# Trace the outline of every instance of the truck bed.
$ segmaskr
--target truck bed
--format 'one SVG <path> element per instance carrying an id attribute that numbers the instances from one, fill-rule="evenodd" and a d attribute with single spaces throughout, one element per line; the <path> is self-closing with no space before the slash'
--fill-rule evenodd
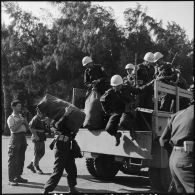
<path id="1" fill-rule="evenodd" d="M 104 130 L 99 130 L 89 131 L 88 129 L 82 128 L 81 128 L 78 133 L 76 137 L 76 139 L 83 152 L 97 153 L 126 157 L 129 157 L 145 159 L 150 159 L 152 158 L 151 154 L 152 138 L 152 132 L 150 131 L 136 131 L 136 140 L 132 140 L 131 136 L 129 131 L 119 131 L 122 133 L 120 145 L 119 146 L 115 146 L 115 137 L 110 135 Z"/>

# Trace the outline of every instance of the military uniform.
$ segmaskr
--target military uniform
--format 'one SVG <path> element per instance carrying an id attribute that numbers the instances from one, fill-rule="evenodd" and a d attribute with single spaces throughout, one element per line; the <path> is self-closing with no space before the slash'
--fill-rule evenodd
<path id="1" fill-rule="evenodd" d="M 62 120 L 59 124 L 57 128 L 57 131 L 55 131 L 55 140 L 51 143 L 55 145 L 51 145 L 51 149 L 53 149 L 52 147 L 54 146 L 55 159 L 53 171 L 54 169 L 54 171 L 47 182 L 46 183 L 44 187 L 45 191 L 43 192 L 46 193 L 53 191 L 57 185 L 59 181 L 62 176 L 64 169 L 66 170 L 67 174 L 67 179 L 69 188 L 74 190 L 71 192 L 78 192 L 73 188 L 76 186 L 77 182 L 76 180 L 77 176 L 77 168 L 75 162 L 75 157 L 72 152 L 72 148 L 75 135 L 74 133 L 69 131 L 66 127 L 65 120 Z"/>
<path id="2" fill-rule="evenodd" d="M 139 87 L 144 85 L 148 83 L 154 79 L 154 75 L 155 71 L 154 66 L 150 65 L 151 66 L 147 66 L 142 63 L 138 65 L 137 76 L 137 82 Z M 153 104 L 152 100 L 153 90 L 151 89 L 150 91 L 146 91 L 143 93 L 139 95 L 139 107 L 151 109 L 153 109 Z"/>
<path id="3" fill-rule="evenodd" d="M 127 76 L 123 78 L 123 83 L 126 85 L 135 86 L 135 82 L 134 75 L 132 74 L 128 74 Z"/>
<path id="4" fill-rule="evenodd" d="M 135 122 L 134 114 L 133 114 L 131 106 L 133 102 L 133 94 L 138 94 L 144 91 L 145 90 L 150 88 L 152 83 L 149 83 L 148 85 L 138 88 L 133 87 L 129 86 L 123 86 L 121 90 L 120 91 L 116 91 L 112 88 L 105 92 L 105 93 L 100 99 L 104 112 L 108 114 L 110 117 L 105 129 L 110 135 L 115 136 L 117 132 L 118 128 L 118 124 L 121 128 L 125 129 L 129 129 L 133 134 L 133 129 L 136 128 L 135 125 L 134 120 Z"/>
<path id="5" fill-rule="evenodd" d="M 162 60 L 160 65 L 157 64 L 157 65 L 159 68 L 158 72 L 156 76 L 157 79 L 162 82 L 170 85 L 171 84 L 177 80 L 177 74 L 173 71 L 172 70 L 171 64 L 167 62 L 162 62 Z M 175 98 L 175 96 L 171 94 L 167 94 L 162 97 L 160 105 L 160 110 L 167 111 L 173 111 L 173 106 L 171 106 L 172 102 Z"/>
<path id="6" fill-rule="evenodd" d="M 176 113 L 172 116 L 165 129 L 160 139 L 160 142 L 161 146 L 169 150 L 173 147 L 169 162 L 169 164 L 174 183 L 175 183 L 176 189 L 178 193 L 193 193 L 194 191 L 194 171 L 193 173 L 194 167 L 194 148 L 190 149 L 185 149 L 185 141 L 192 141 L 194 144 L 194 103 L 192 103 L 192 105 L 187 108 Z"/>
<path id="7" fill-rule="evenodd" d="M 90 93 L 91 89 L 94 88 L 102 95 L 109 87 L 107 80 L 107 76 L 103 68 L 99 65 L 93 65 L 93 67 L 87 68 L 84 73 L 84 84 L 88 89 L 88 93 Z M 92 83 L 95 81 L 97 83 Z"/>

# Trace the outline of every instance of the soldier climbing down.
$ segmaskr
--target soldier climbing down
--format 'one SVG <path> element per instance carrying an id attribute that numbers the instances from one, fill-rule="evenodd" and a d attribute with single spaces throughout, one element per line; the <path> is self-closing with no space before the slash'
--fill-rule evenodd
<path id="1" fill-rule="evenodd" d="M 100 99 L 104 111 L 108 116 L 109 114 L 109 119 L 105 129 L 110 135 L 115 136 L 116 140 L 116 145 L 117 147 L 120 143 L 120 138 L 122 134 L 119 132 L 117 132 L 118 128 L 118 126 L 123 129 L 127 129 L 130 130 L 131 136 L 134 140 L 135 136 L 134 131 L 136 127 L 135 125 L 135 121 L 133 109 L 132 110 L 131 105 L 133 102 L 133 94 L 138 94 L 150 88 L 153 83 L 153 82 L 141 87 L 134 87 L 127 85 L 123 85 L 123 80 L 121 76 L 119 75 L 114 75 L 111 79 L 110 85 L 112 86 Z"/>

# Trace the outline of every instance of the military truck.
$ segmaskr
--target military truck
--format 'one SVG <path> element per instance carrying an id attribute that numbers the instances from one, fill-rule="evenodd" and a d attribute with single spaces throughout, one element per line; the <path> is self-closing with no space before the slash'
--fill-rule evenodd
<path id="1" fill-rule="evenodd" d="M 150 180 L 152 188 L 162 191 L 167 191 L 171 182 L 171 178 L 168 161 L 168 155 L 166 150 L 160 147 L 159 139 L 172 113 L 169 112 L 159 111 L 159 96 L 166 93 L 176 95 L 176 111 L 178 111 L 180 106 L 180 99 L 185 98 L 192 99 L 192 92 L 180 88 L 176 86 L 171 86 L 156 80 L 154 83 L 154 94 L 153 98 L 154 104 L 154 109 L 152 110 L 141 108 L 137 108 L 138 115 L 137 122 L 139 125 L 139 131 L 135 132 L 136 136 L 136 140 L 132 140 L 129 130 L 119 130 L 122 134 L 121 141 L 119 146 L 115 146 L 115 138 L 107 133 L 104 129 L 96 130 L 90 130 L 83 128 L 80 129 L 76 138 L 86 159 L 86 166 L 90 174 L 96 178 L 103 180 L 112 179 L 117 174 L 119 170 L 126 174 L 139 174 L 143 169 L 148 170 L 147 172 Z M 80 90 L 74 89 L 73 92 L 73 104 L 75 104 L 76 100 L 83 95 Z"/>

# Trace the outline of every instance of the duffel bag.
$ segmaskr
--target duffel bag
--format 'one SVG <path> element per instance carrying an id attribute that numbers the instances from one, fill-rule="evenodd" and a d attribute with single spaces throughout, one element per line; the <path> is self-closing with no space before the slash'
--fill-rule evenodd
<path id="1" fill-rule="evenodd" d="M 70 112 L 68 116 L 66 116 L 64 120 L 66 121 L 66 126 L 68 129 L 68 130 L 73 132 L 78 131 L 78 130 L 82 125 L 85 119 L 85 113 L 80 110 L 80 109 L 76 107 L 72 104 L 61 99 L 56 97 L 49 94 L 46 94 L 44 98 L 41 100 L 37 106 L 40 111 L 46 116 L 57 121 L 61 118 L 65 111 L 65 108 L 70 106 L 72 107 L 72 111 Z"/>

